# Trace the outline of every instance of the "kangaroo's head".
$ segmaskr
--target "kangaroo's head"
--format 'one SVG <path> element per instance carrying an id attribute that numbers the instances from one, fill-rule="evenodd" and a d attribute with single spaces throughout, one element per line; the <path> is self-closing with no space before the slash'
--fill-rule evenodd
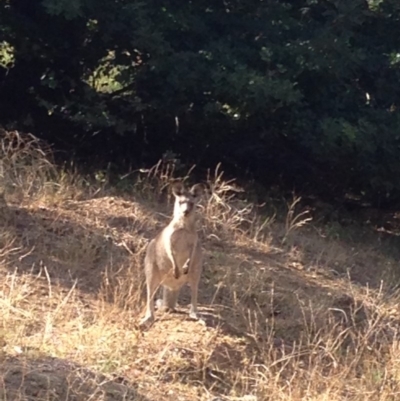
<path id="1" fill-rule="evenodd" d="M 188 190 L 184 185 L 184 184 L 179 182 L 172 185 L 172 192 L 175 197 L 174 212 L 174 219 L 187 218 L 194 215 L 195 207 L 204 191 L 204 187 L 200 184 L 196 184 Z"/>

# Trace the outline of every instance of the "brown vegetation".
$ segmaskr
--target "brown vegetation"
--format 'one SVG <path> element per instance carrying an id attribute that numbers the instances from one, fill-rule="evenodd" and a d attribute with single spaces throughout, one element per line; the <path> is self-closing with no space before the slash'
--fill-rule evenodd
<path id="1" fill-rule="evenodd" d="M 234 182 L 225 180 L 219 170 L 210 175 L 208 184 L 212 190 L 200 205 L 202 242 L 205 250 L 205 264 L 199 292 L 199 312 L 206 324 L 189 320 L 186 313 L 156 313 L 156 323 L 143 332 L 137 327 L 145 306 L 143 260 L 146 244 L 168 220 L 171 200 L 165 189 L 173 173 L 170 166 L 159 164 L 150 171 L 138 173 L 130 178 L 130 190 L 118 189 L 55 167 L 48 150 L 33 137 L 22 137 L 17 133 L 3 133 L 1 145 L 1 181 L 6 200 L 0 206 L 0 400 L 211 400 L 215 397 L 225 400 L 363 400 L 384 401 L 398 399 L 400 388 L 399 295 L 397 289 L 399 249 L 394 227 L 389 233 L 373 232 L 370 226 L 342 226 L 333 223 L 317 224 L 310 221 L 295 199 L 287 214 L 274 218 L 244 199 Z M 189 291 L 183 291 L 183 301 L 189 301 Z"/>

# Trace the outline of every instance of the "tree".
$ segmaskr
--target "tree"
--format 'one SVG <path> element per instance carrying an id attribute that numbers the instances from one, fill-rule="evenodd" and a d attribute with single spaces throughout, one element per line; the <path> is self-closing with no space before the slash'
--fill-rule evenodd
<path id="1" fill-rule="evenodd" d="M 81 156 L 95 152 L 102 160 L 127 161 L 138 164 L 154 162 L 170 149 L 184 162 L 208 167 L 220 161 L 235 174 L 246 171 L 267 184 L 279 180 L 301 188 L 310 187 L 328 195 L 351 192 L 373 200 L 396 199 L 400 196 L 400 186 L 397 182 L 400 167 L 398 130 L 399 28 L 400 8 L 394 0 L 344 2 L 329 0 L 262 1 L 242 0 L 218 2 L 202 0 L 188 2 L 112 0 L 8 0 L 1 5 L 0 29 L 3 39 L 3 54 L 12 55 L 12 65 L 1 64 L 0 122 L 33 130 L 59 147 L 71 149 Z"/>

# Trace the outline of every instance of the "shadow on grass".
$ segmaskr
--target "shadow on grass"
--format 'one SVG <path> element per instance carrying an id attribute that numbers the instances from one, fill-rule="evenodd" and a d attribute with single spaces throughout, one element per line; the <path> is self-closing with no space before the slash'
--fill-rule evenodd
<path id="1" fill-rule="evenodd" d="M 8 269 L 36 274 L 45 267 L 50 278 L 69 288 L 78 279 L 77 287 L 80 291 L 97 294 L 101 288 L 107 288 L 107 294 L 113 294 L 113 289 L 126 283 L 133 282 L 137 289 L 143 290 L 143 269 L 142 262 L 147 241 L 154 236 L 168 219 L 161 218 L 145 204 L 129 202 L 118 197 L 105 197 L 80 203 L 76 202 L 65 208 L 44 208 L 31 209 L 11 207 L 9 211 L 11 217 L 1 230 L 14 240 L 12 247 L 20 251 L 9 254 Z M 212 246 L 209 241 L 204 241 L 205 255 L 205 264 L 199 292 L 199 304 L 215 311 L 215 318 L 209 318 L 209 325 L 216 327 L 220 324 L 232 333 L 252 333 L 258 336 L 267 337 L 271 318 L 286 323 L 280 326 L 294 333 L 303 323 L 304 305 L 314 303 L 313 307 L 327 310 L 339 307 L 347 293 L 337 283 L 338 277 L 328 272 L 315 272 L 293 268 L 288 249 L 274 255 L 253 247 L 227 241 L 219 248 Z M 187 287 L 182 290 L 180 302 L 187 305 L 190 301 L 190 292 Z M 141 207 L 145 213 L 137 217 L 135 209 Z M 152 223 L 142 216 L 157 216 Z M 327 245 L 330 241 L 325 239 L 322 245 Z M 129 302 L 122 297 L 119 302 Z M 304 264 L 308 262 L 299 260 Z"/>
<path id="2" fill-rule="evenodd" d="M 100 399 L 106 401 L 149 401 L 150 399 L 140 394 L 131 384 L 121 383 L 64 359 L 48 357 L 31 358 L 27 357 L 2 356 L 0 366 L 0 400 L 35 401 L 50 400 L 77 401 L 86 401 L 92 399 Z"/>
<path id="3" fill-rule="evenodd" d="M 275 253 L 268 252 L 268 248 L 226 240 L 218 247 L 205 239 L 205 264 L 199 292 L 199 310 L 205 324 L 189 321 L 187 306 L 182 306 L 181 313 L 164 316 L 157 312 L 156 321 L 147 333 L 142 333 L 139 349 L 144 354 L 136 368 L 152 377 L 161 391 L 173 384 L 181 383 L 206 386 L 207 391 L 225 395 L 233 388 L 240 387 L 237 380 L 251 363 L 266 363 L 258 359 L 265 349 L 284 353 L 287 345 L 299 341 L 302 333 L 322 330 L 332 316 L 330 309 L 344 310 L 337 315 L 352 314 L 357 308 L 357 302 L 339 277 L 330 272 L 307 270 L 307 251 L 304 258 L 292 257 L 288 248 Z M 68 289 L 78 279 L 77 287 L 82 293 L 95 294 L 105 288 L 117 288 L 121 294 L 124 282 L 135 282 L 139 290 L 144 277 L 142 261 L 146 244 L 169 219 L 159 216 L 147 206 L 110 197 L 74 204 L 69 208 L 10 208 L 11 219 L 0 228 L 0 249 L 17 249 L 6 254 L 8 270 L 36 274 L 45 267 L 49 276 Z M 26 400 L 51 399 L 51 388 L 59 396 L 52 399 L 87 400 L 91 394 L 106 394 L 109 400 L 120 400 L 124 390 L 135 392 L 129 385 L 115 382 L 59 359 L 37 359 L 7 358 L 0 369 L 4 385 L 11 391 L 6 399 L 14 399 L 18 391 L 22 391 Z M 190 303 L 190 290 L 184 287 L 179 301 L 183 305 Z M 129 303 L 129 298 L 123 294 L 120 300 L 122 307 Z M 135 215 L 135 208 L 143 208 L 143 213 Z M 147 399 L 137 394 L 135 399 Z M 111 387 L 105 390 L 104 383 Z M 152 222 L 147 216 L 155 217 Z"/>
<path id="4" fill-rule="evenodd" d="M 135 232 L 134 221 L 124 220 L 127 228 L 120 222 L 122 228 L 137 236 L 137 240 L 129 242 L 129 238 L 121 244 L 114 234 L 117 227 L 106 226 L 98 227 L 90 223 L 90 217 L 80 219 L 79 215 L 64 210 L 41 208 L 33 210 L 23 208 L 9 207 L 9 220 L 0 228 L 0 245 L 5 251 L 4 256 L 8 267 L 13 272 L 36 274 L 45 269 L 51 281 L 69 288 L 76 280 L 78 289 L 87 293 L 98 293 L 106 278 L 104 274 L 109 274 L 108 281 L 112 280 L 116 271 L 125 270 L 121 275 L 128 271 L 140 269 L 140 256 L 138 247 L 144 239 L 142 234 Z"/>

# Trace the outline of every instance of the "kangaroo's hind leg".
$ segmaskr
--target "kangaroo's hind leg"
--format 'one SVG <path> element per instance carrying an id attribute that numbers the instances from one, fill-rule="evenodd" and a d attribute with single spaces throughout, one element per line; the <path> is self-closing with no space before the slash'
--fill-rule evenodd
<path id="1" fill-rule="evenodd" d="M 146 312 L 144 318 L 140 322 L 141 326 L 154 321 L 154 298 L 155 294 L 161 283 L 160 276 L 158 269 L 155 263 L 152 251 L 154 244 L 150 243 L 145 259 L 145 265 L 146 285 L 147 293 Z"/>

